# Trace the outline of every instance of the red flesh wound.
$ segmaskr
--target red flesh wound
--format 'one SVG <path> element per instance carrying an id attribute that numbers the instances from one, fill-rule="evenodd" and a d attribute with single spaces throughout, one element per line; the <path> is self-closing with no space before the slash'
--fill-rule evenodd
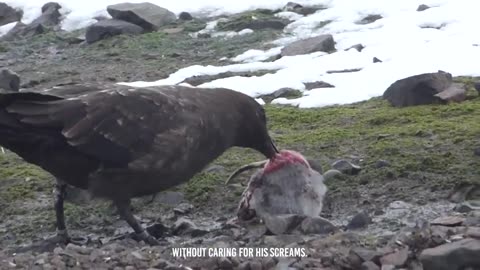
<path id="1" fill-rule="evenodd" d="M 294 151 L 288 150 L 281 150 L 274 158 L 268 161 L 264 168 L 264 173 L 267 174 L 282 168 L 286 165 L 295 163 L 299 163 L 304 165 L 308 168 L 310 168 L 310 166 L 306 159 L 299 153 Z"/>

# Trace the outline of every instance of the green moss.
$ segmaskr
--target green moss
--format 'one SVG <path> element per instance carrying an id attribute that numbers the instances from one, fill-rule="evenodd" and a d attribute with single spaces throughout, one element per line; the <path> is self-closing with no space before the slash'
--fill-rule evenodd
<path id="1" fill-rule="evenodd" d="M 0 53 L 3 53 L 8 52 L 8 48 L 5 44 L 1 44 L 0 42 Z"/>
<path id="2" fill-rule="evenodd" d="M 281 30 L 288 22 L 287 20 L 275 17 L 273 12 L 269 10 L 257 9 L 259 10 L 248 11 L 234 16 L 224 21 L 219 21 L 216 28 L 220 31 L 239 31 L 248 28 L 250 28 L 254 30 L 270 28 Z M 258 22 L 263 22 L 263 26 L 259 26 Z"/>
<path id="3" fill-rule="evenodd" d="M 420 174 L 426 177 L 425 181 L 431 188 L 444 190 L 452 187 L 459 181 L 479 181 L 480 169 L 480 159 L 473 155 L 473 150 L 480 145 L 480 98 L 475 98 L 464 102 L 445 105 L 433 105 L 402 108 L 394 108 L 380 98 L 374 98 L 367 101 L 349 105 L 310 109 L 299 109 L 292 107 L 265 105 L 271 133 L 280 148 L 297 150 L 309 157 L 320 161 L 323 168 L 329 169 L 332 161 L 354 155 L 363 157 L 362 167 L 364 167 L 360 176 L 344 176 L 328 183 L 330 190 L 344 194 L 354 191 L 358 185 L 384 183 L 413 174 Z M 201 195 L 203 190 L 211 194 L 232 171 L 244 164 L 264 159 L 254 151 L 242 149 L 231 149 L 215 162 L 225 167 L 227 172 L 222 175 L 209 175 L 203 174 L 190 185 L 188 190 L 193 197 Z M 392 165 L 387 168 L 378 169 L 373 166 L 379 160 L 387 160 Z M 252 173 L 245 173 L 244 180 Z"/>

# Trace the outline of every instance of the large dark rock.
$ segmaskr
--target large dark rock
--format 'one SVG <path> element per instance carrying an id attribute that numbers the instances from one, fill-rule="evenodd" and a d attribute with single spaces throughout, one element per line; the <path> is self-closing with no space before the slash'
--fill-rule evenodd
<path id="1" fill-rule="evenodd" d="M 179 15 L 179 19 L 182 20 L 186 21 L 191 20 L 193 20 L 193 16 L 190 13 L 186 12 L 181 12 Z"/>
<path id="2" fill-rule="evenodd" d="M 452 85 L 452 74 L 445 72 L 440 71 L 433 73 L 426 73 L 413 76 L 402 79 L 395 82 L 383 93 L 383 98 L 388 100 L 394 107 L 402 107 L 420 105 L 440 103 L 444 102 L 438 94 L 449 89 Z"/>
<path id="3" fill-rule="evenodd" d="M 0 91 L 9 91 L 7 92 L 14 91 L 18 91 L 20 86 L 20 80 L 19 76 L 15 73 L 7 69 L 4 69 L 0 70 Z"/>
<path id="4" fill-rule="evenodd" d="M 17 10 L 2 2 L 0 2 L 0 26 L 8 24 L 16 21 L 20 21 L 23 15 L 23 11 Z"/>
<path id="5" fill-rule="evenodd" d="M 172 12 L 166 9 L 153 4 L 145 2 L 146 3 L 122 3 L 108 6 L 107 9 L 108 12 L 114 19 L 121 20 L 140 26 L 144 29 L 149 31 L 156 30 L 163 26 L 171 23 L 176 20 L 176 15 Z"/>
<path id="6" fill-rule="evenodd" d="M 281 56 L 293 56 L 297 55 L 308 54 L 319 51 L 330 52 L 335 50 L 335 43 L 332 35 L 322 35 L 314 37 L 305 39 L 294 42 L 284 47 L 281 51 Z"/>
<path id="7" fill-rule="evenodd" d="M 30 24 L 26 27 L 30 27 L 34 28 L 40 25 L 45 28 L 53 27 L 59 25 L 59 24 L 61 20 L 61 15 L 59 11 L 61 9 L 61 5 L 55 2 L 50 2 L 43 5 L 41 11 L 42 9 L 42 13 L 41 16 L 36 19 Z"/>
<path id="8" fill-rule="evenodd" d="M 438 246 L 434 248 L 426 249 L 420 254 L 420 259 L 423 265 L 423 270 L 449 270 L 474 269 L 478 269 L 480 266 L 480 240 L 474 239 L 465 239 L 463 240 Z"/>
<path id="9" fill-rule="evenodd" d="M 144 32 L 143 28 L 137 25 L 127 22 L 119 20 L 113 19 L 103 20 L 96 23 L 88 27 L 86 31 L 86 41 L 90 44 L 100 40 L 105 39 L 112 36 L 124 34 L 140 34 Z"/>
<path id="10" fill-rule="evenodd" d="M 58 30 L 60 29 L 59 25 L 61 21 L 62 17 L 61 13 L 58 11 L 62 8 L 58 3 L 54 2 L 50 2 L 43 5 L 41 9 L 42 13 L 39 17 L 32 21 L 30 24 L 26 25 L 21 22 L 17 23 L 6 35 L 2 37 L 2 40 L 11 40 L 15 39 L 19 37 L 30 37 L 35 35 L 42 34 L 48 31 L 53 30 Z"/>

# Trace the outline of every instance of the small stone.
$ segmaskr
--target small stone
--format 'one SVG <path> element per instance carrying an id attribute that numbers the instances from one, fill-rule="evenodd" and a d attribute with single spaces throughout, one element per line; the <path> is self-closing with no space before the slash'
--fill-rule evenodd
<path id="1" fill-rule="evenodd" d="M 281 51 L 281 56 L 291 56 L 307 54 L 320 51 L 326 52 L 330 52 L 335 50 L 335 43 L 332 35 L 327 34 L 301 40 L 297 41 L 285 46 Z"/>
<path id="2" fill-rule="evenodd" d="M 420 5 L 419 5 L 416 11 L 421 12 L 426 10 L 430 8 L 428 5 L 422 4 Z"/>
<path id="3" fill-rule="evenodd" d="M 342 159 L 342 160 L 335 161 L 332 165 L 333 168 L 345 174 L 350 175 L 356 175 L 361 171 L 361 167 L 357 165 L 355 165 L 350 162 L 346 160 Z"/>
<path id="4" fill-rule="evenodd" d="M 355 256 L 352 255 L 354 255 L 359 258 L 360 263 L 371 261 L 376 263 L 380 263 L 380 259 L 382 255 L 381 253 L 374 250 L 371 250 L 366 248 L 356 247 L 357 248 L 352 248 L 349 253 L 351 258 Z"/>
<path id="5" fill-rule="evenodd" d="M 315 81 L 317 82 L 312 82 L 302 83 L 305 85 L 305 89 L 308 90 L 310 90 L 318 88 L 331 88 L 335 87 L 335 86 L 326 82 L 322 81 Z"/>
<path id="6" fill-rule="evenodd" d="M 375 168 L 379 169 L 382 168 L 386 167 L 390 167 L 391 165 L 388 161 L 384 160 L 378 160 L 375 164 Z"/>
<path id="7" fill-rule="evenodd" d="M 465 218 L 464 217 L 452 216 L 448 216 L 446 217 L 441 217 L 437 218 L 431 222 L 432 225 L 451 226 L 460 226 L 465 220 Z"/>
<path id="8" fill-rule="evenodd" d="M 303 6 L 297 3 L 293 2 L 289 2 L 284 6 L 283 10 L 285 11 L 289 11 L 293 12 L 298 9 L 303 8 Z"/>
<path id="9" fill-rule="evenodd" d="M 361 266 L 361 270 L 380 270 L 381 268 L 376 264 L 370 261 L 366 261 L 368 262 L 364 262 Z"/>
<path id="10" fill-rule="evenodd" d="M 462 204 L 457 205 L 454 210 L 455 211 L 461 213 L 468 213 L 472 211 L 473 211 L 473 209 L 470 204 L 466 203 L 462 203 Z"/>
<path id="11" fill-rule="evenodd" d="M 355 215 L 349 223 L 348 222 L 347 229 L 351 230 L 358 229 L 366 228 L 371 222 L 372 224 L 372 220 L 368 214 L 364 211 Z"/>
<path id="12" fill-rule="evenodd" d="M 402 266 L 406 263 L 408 259 L 409 251 L 408 247 L 406 247 L 386 255 L 379 259 L 382 265 L 387 265 Z"/>
<path id="13" fill-rule="evenodd" d="M 343 175 L 341 174 L 343 173 L 338 170 L 333 169 L 326 171 L 323 175 L 323 176 L 326 182 L 327 181 L 331 179 L 333 179 L 340 175 Z"/>
<path id="14" fill-rule="evenodd" d="M 319 217 L 306 217 L 302 222 L 300 226 L 301 228 L 302 233 L 307 234 L 329 234 L 334 232 L 338 230 L 336 226 L 334 225 L 329 221 L 323 218 Z"/>
<path id="15" fill-rule="evenodd" d="M 361 20 L 356 23 L 362 25 L 363 25 L 372 23 L 378 20 L 383 18 L 384 17 L 378 14 L 372 14 L 367 16 Z"/>
<path id="16" fill-rule="evenodd" d="M 298 90 L 291 88 L 285 87 L 274 91 L 273 93 L 266 95 L 259 96 L 267 103 L 269 103 L 275 99 L 284 97 L 285 98 L 297 97 L 302 95 L 302 92 Z"/>
<path id="17" fill-rule="evenodd" d="M 179 19 L 182 20 L 192 20 L 193 18 L 193 17 L 190 13 L 186 12 L 181 12 L 179 15 Z"/>
<path id="18" fill-rule="evenodd" d="M 384 62 L 379 59 L 380 58 L 375 57 L 373 59 L 373 63 L 379 63 Z"/>
<path id="19" fill-rule="evenodd" d="M 351 49 L 355 49 L 359 52 L 360 52 L 366 47 L 362 44 L 356 44 L 346 49 L 345 50 L 347 51 Z"/>
<path id="20" fill-rule="evenodd" d="M 175 214 L 179 215 L 183 215 L 187 214 L 194 208 L 192 204 L 186 203 L 182 203 L 173 209 L 173 210 Z"/>

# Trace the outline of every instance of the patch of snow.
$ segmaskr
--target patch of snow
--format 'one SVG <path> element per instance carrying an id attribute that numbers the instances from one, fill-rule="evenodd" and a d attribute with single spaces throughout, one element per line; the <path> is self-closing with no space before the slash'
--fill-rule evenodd
<path id="1" fill-rule="evenodd" d="M 244 29 L 242 30 L 237 32 L 233 31 L 221 32 L 214 32 L 210 35 L 213 37 L 224 37 L 229 38 L 237 36 L 249 34 L 254 33 L 254 31 L 250 29 Z"/>
<path id="2" fill-rule="evenodd" d="M 299 20 L 300 19 L 304 17 L 303 15 L 293 12 L 287 11 L 283 11 L 285 12 L 280 12 L 275 14 L 275 16 L 280 18 L 287 19 L 293 21 Z"/>
<path id="3" fill-rule="evenodd" d="M 233 58 L 232 57 L 232 61 L 237 62 L 254 62 L 263 61 L 269 58 L 280 54 L 282 47 L 276 47 L 265 51 L 263 50 L 249 50 Z"/>
<path id="4" fill-rule="evenodd" d="M 261 105 L 265 105 L 266 104 L 264 100 L 261 98 L 256 98 L 258 99 L 254 99 Z"/>
<path id="5" fill-rule="evenodd" d="M 442 70 L 449 72 L 453 75 L 480 76 L 480 47 L 473 44 L 480 44 L 480 36 L 475 34 L 480 25 L 477 15 L 480 2 L 472 1 L 437 0 L 417 0 L 395 1 L 371 0 L 354 1 L 346 0 L 317 1 L 330 7 L 320 12 L 300 18 L 287 26 L 284 35 L 273 43 L 279 46 L 269 50 L 249 50 L 232 59 L 242 63 L 222 67 L 198 66 L 186 68 L 173 73 L 169 78 L 155 82 L 160 84 L 179 81 L 191 76 L 205 74 L 214 75 L 222 72 L 267 69 L 279 69 L 275 73 L 256 77 L 233 77 L 220 79 L 200 85 L 203 87 L 224 87 L 233 89 L 255 97 L 271 93 L 280 88 L 287 87 L 304 90 L 303 82 L 322 81 L 335 85 L 335 88 L 321 88 L 303 92 L 304 96 L 289 100 L 283 98 L 275 99 L 273 103 L 297 106 L 304 108 L 353 103 L 381 95 L 396 80 L 417 74 Z M 322 34 L 332 34 L 336 43 L 337 52 L 330 54 L 322 53 L 285 57 L 270 63 L 260 62 L 280 52 L 282 47 L 297 40 Z M 380 14 L 383 18 L 373 23 L 364 25 L 355 24 L 370 14 Z M 360 52 L 346 49 L 359 42 L 366 47 Z M 329 70 L 361 69 L 357 72 L 343 73 L 328 73 Z M 433 7 L 422 12 L 415 11 L 421 3 Z M 373 63 L 373 57 L 379 58 L 382 63 Z M 129 85 L 140 85 L 146 82 L 134 82 Z M 427 25 L 441 28 L 421 28 Z"/>
<path id="6" fill-rule="evenodd" d="M 297 105 L 302 108 L 351 103 L 381 95 L 390 84 L 399 79 L 416 74 L 441 70 L 449 72 L 453 75 L 480 76 L 480 45 L 480 35 L 475 34 L 480 27 L 478 16 L 480 2 L 471 0 L 460 1 L 452 0 L 412 0 L 396 1 L 374 0 L 298 0 L 299 4 L 320 4 L 329 8 L 308 16 L 299 16 L 286 12 L 281 12 L 276 16 L 293 18 L 295 20 L 284 29 L 285 34 L 273 43 L 277 47 L 267 50 L 249 50 L 231 59 L 239 63 L 226 66 L 191 66 L 174 72 L 167 79 L 151 82 L 138 82 L 120 83 L 137 87 L 152 85 L 176 84 L 191 76 L 200 75 L 214 75 L 224 72 L 272 70 L 276 73 L 261 76 L 224 78 L 203 84 L 201 87 L 228 87 L 255 97 L 271 93 L 280 88 L 287 87 L 304 90 L 303 83 L 321 80 L 334 85 L 336 88 L 321 88 L 303 92 L 304 96 L 293 100 L 277 99 L 275 103 Z M 183 0 L 172 1 L 160 0 L 149 1 L 178 13 L 182 11 L 205 13 L 212 15 L 238 12 L 254 8 L 281 9 L 287 2 L 283 0 L 250 0 L 238 1 L 210 0 L 201 1 Z M 106 6 L 124 1 L 114 0 L 57 1 L 64 7 L 62 11 L 66 18 L 63 23 L 63 28 L 69 30 L 82 27 L 92 22 L 91 18 L 97 15 L 106 15 Z M 300 39 L 316 36 L 323 34 L 332 34 L 336 43 L 336 52 L 331 54 L 321 53 L 285 57 L 273 62 L 261 62 L 279 53 L 282 47 Z M 7 0 L 6 3 L 24 10 L 24 22 L 28 23 L 40 14 L 40 7 L 48 1 L 28 0 Z M 377 14 L 384 17 L 370 24 L 362 25 L 355 23 L 371 14 Z M 362 69 L 358 72 L 329 74 L 328 70 Z M 346 49 L 359 42 L 366 47 L 360 52 Z M 215 22 L 211 22 L 203 31 L 214 34 Z M 415 11 L 421 3 L 432 7 L 422 12 Z M 373 57 L 379 58 L 382 63 L 373 63 Z M 131 0 L 128 2 L 144 2 L 144 0 Z M 238 35 L 239 33 L 227 33 L 226 35 Z"/>
<path id="7" fill-rule="evenodd" d="M 17 22 L 13 22 L 2 26 L 0 26 L 0 37 L 6 34 L 12 29 L 16 26 Z"/>
<path id="8" fill-rule="evenodd" d="M 281 8 L 287 3 L 279 0 L 253 0 L 231 1 L 227 3 L 223 0 L 206 0 L 202 1 L 188 0 L 178 0 L 174 1 L 162 0 L 150 0 L 146 1 L 168 9 L 177 14 L 183 11 L 202 14 L 210 16 L 216 16 L 224 14 L 235 13 L 257 8 Z M 62 26 L 66 30 L 72 30 L 81 28 L 96 21 L 91 19 L 99 15 L 108 16 L 106 9 L 108 5 L 125 2 L 136 3 L 147 2 L 144 0 L 130 0 L 126 1 L 118 0 L 85 0 L 81 1 L 75 0 L 58 0 L 57 2 L 63 7 L 61 11 L 66 17 Z M 6 0 L 4 2 L 13 7 L 24 10 L 23 22 L 28 23 L 32 21 L 41 14 L 41 7 L 49 0 Z M 299 0 L 295 2 L 302 4 L 306 4 L 314 2 L 322 2 L 324 1 Z"/>

